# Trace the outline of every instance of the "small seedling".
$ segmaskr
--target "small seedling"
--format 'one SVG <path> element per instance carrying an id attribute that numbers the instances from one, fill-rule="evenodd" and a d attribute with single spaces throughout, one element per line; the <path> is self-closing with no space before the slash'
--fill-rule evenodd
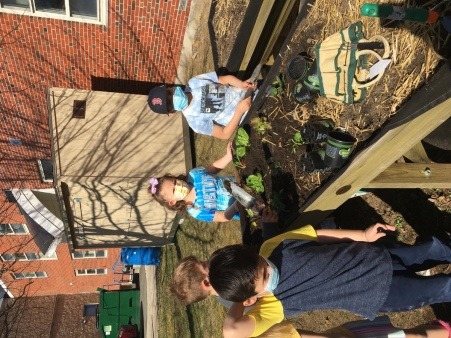
<path id="1" fill-rule="evenodd" d="M 246 132 L 244 128 L 238 128 L 235 142 L 237 146 L 248 146 L 250 145 L 249 140 L 249 136 L 247 132 Z"/>
<path id="2" fill-rule="evenodd" d="M 246 164 L 244 160 L 242 159 L 235 158 L 233 161 L 233 164 L 238 168 L 242 169 L 246 168 Z"/>
<path id="3" fill-rule="evenodd" d="M 254 117 L 250 122 L 251 125 L 256 132 L 261 135 L 265 134 L 267 131 L 271 129 L 271 124 L 268 122 L 266 117 Z"/>
<path id="4" fill-rule="evenodd" d="M 262 175 L 259 173 L 257 173 L 253 175 L 249 175 L 246 179 L 246 185 L 250 188 L 254 190 L 256 192 L 260 194 L 264 192 L 264 188 Z"/>
<path id="5" fill-rule="evenodd" d="M 257 226 L 257 221 L 256 223 L 253 219 L 257 216 L 259 215 L 255 213 L 255 212 L 250 209 L 245 209 L 246 212 L 250 220 L 250 225 L 251 227 L 256 228 Z"/>
<path id="6" fill-rule="evenodd" d="M 283 77 L 281 76 L 276 76 L 271 84 L 272 85 L 268 87 L 266 91 L 269 96 L 276 96 L 282 93 L 284 89 L 285 86 Z"/>
<path id="7" fill-rule="evenodd" d="M 234 142 L 235 144 L 235 151 L 234 158 L 233 162 L 235 166 L 242 169 L 246 167 L 246 165 L 243 159 L 242 159 L 246 154 L 249 147 L 250 147 L 249 136 L 246 131 L 242 128 L 237 129 L 237 134 Z"/>
<path id="8" fill-rule="evenodd" d="M 398 231 L 399 230 L 403 229 L 404 225 L 403 219 L 401 217 L 397 217 L 395 221 L 395 227 Z"/>
<path id="9" fill-rule="evenodd" d="M 293 136 L 292 140 L 291 138 L 290 140 L 293 145 L 292 152 L 294 154 L 296 154 L 297 148 L 302 145 L 304 144 L 304 142 L 302 138 L 302 136 L 300 132 L 296 132 Z"/>

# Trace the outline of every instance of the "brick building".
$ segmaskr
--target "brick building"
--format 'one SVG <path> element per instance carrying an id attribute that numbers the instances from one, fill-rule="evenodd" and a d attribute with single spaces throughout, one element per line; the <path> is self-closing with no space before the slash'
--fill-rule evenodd
<path id="1" fill-rule="evenodd" d="M 60 208 L 47 197 L 54 194 L 52 154 L 49 121 L 48 90 L 53 87 L 137 94 L 146 94 L 154 84 L 175 82 L 191 1 L 187 0 L 100 0 L 95 2 L 83 0 L 60 0 L 49 2 L 33 0 L 0 0 L 0 93 L 0 122 L 3 132 L 1 136 L 0 181 L 2 192 L 0 196 L 0 251 L 2 264 L 6 271 L 0 276 L 2 288 L 11 296 L 20 296 L 26 289 L 26 294 L 34 296 L 88 292 L 94 292 L 97 287 L 112 283 L 114 278 L 111 267 L 118 258 L 119 248 L 71 250 L 71 241 L 61 221 Z"/>
<path id="2" fill-rule="evenodd" d="M 92 338 L 101 337 L 100 331 L 96 327 L 96 318 L 90 312 L 87 316 L 84 310 L 91 305 L 94 305 L 99 302 L 99 293 L 85 293 L 87 294 L 42 296 L 33 298 L 5 299 L 3 303 L 0 307 L 0 338 L 16 337 L 19 338 L 37 337 L 41 338 L 74 337 L 88 337 Z"/>

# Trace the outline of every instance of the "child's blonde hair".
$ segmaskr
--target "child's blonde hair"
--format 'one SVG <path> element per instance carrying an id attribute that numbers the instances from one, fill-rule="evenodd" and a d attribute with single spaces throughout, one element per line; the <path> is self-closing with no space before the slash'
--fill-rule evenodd
<path id="1" fill-rule="evenodd" d="M 209 292 L 201 286 L 207 275 L 205 271 L 208 271 L 208 266 L 207 262 L 199 260 L 194 256 L 189 256 L 182 259 L 179 263 L 174 272 L 173 279 L 168 288 L 170 293 L 174 295 L 179 301 L 185 304 L 191 304 L 203 300 L 209 296 Z"/>

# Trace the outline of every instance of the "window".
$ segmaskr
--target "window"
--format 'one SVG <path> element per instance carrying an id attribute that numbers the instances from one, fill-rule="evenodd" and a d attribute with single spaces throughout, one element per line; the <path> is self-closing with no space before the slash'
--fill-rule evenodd
<path id="1" fill-rule="evenodd" d="M 21 139 L 17 139 L 11 138 L 9 140 L 10 145 L 17 146 L 21 146 L 22 144 L 22 143 Z"/>
<path id="2" fill-rule="evenodd" d="M 4 261 L 21 261 L 40 260 L 48 260 L 57 259 L 56 253 L 54 253 L 50 256 L 46 256 L 41 252 L 37 252 L 39 253 L 5 253 L 0 255 L 1 259 Z"/>
<path id="3" fill-rule="evenodd" d="M 28 234 L 28 230 L 25 224 L 0 224 L 0 235 L 21 235 Z"/>
<path id="4" fill-rule="evenodd" d="M 107 257 L 107 251 L 105 250 L 87 250 L 83 251 L 75 251 L 72 255 L 73 258 L 76 259 L 97 258 L 103 258 Z"/>
<path id="5" fill-rule="evenodd" d="M 5 253 L 1 255 L 2 260 L 5 261 L 15 261 L 16 259 L 15 260 L 15 255 L 13 254 Z"/>
<path id="6" fill-rule="evenodd" d="M 75 270 L 75 274 L 78 276 L 93 275 L 103 275 L 107 274 L 107 269 L 103 269 L 81 269 Z"/>
<path id="7" fill-rule="evenodd" d="M 47 277 L 47 273 L 42 271 L 38 271 L 34 272 L 29 272 L 13 273 L 14 278 L 17 279 L 36 278 L 45 278 Z"/>
<path id="8" fill-rule="evenodd" d="M 83 317 L 90 316 L 96 316 L 98 311 L 98 303 L 93 303 L 95 304 L 84 304 L 83 313 Z"/>
<path id="9" fill-rule="evenodd" d="M 106 14 L 107 0 L 0 0 L 0 12 L 13 13 L 15 14 L 35 16 L 81 22 L 102 24 L 106 24 Z"/>
<path id="10" fill-rule="evenodd" d="M 54 175 L 53 172 L 53 163 L 51 160 L 45 159 L 38 159 L 37 161 L 41 177 L 42 182 L 53 182 Z"/>
<path id="11" fill-rule="evenodd" d="M 12 203 L 17 201 L 16 200 L 16 199 L 14 195 L 11 190 L 3 190 L 4 193 L 7 201 Z"/>

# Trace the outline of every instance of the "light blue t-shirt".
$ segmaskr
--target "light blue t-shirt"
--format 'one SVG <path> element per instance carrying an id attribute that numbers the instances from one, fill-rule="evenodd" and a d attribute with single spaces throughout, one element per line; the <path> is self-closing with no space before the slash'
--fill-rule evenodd
<path id="1" fill-rule="evenodd" d="M 191 170 L 188 174 L 187 182 L 195 188 L 196 196 L 193 206 L 186 208 L 189 214 L 196 219 L 207 222 L 212 222 L 216 211 L 225 211 L 228 207 L 234 203 L 235 199 L 227 190 L 224 185 L 224 181 L 234 181 L 234 177 L 230 176 L 218 176 L 211 174 L 203 167 L 199 167 Z M 239 219 L 238 215 L 234 215 L 234 219 Z"/>
<path id="2" fill-rule="evenodd" d="M 214 123 L 225 126 L 230 122 L 235 112 L 237 104 L 243 99 L 246 91 L 232 86 L 220 84 L 216 72 L 211 72 L 194 77 L 189 80 L 185 90 L 187 92 L 191 92 L 192 96 L 192 100 L 187 108 L 182 111 L 189 125 L 196 133 L 208 135 L 212 135 Z"/>

